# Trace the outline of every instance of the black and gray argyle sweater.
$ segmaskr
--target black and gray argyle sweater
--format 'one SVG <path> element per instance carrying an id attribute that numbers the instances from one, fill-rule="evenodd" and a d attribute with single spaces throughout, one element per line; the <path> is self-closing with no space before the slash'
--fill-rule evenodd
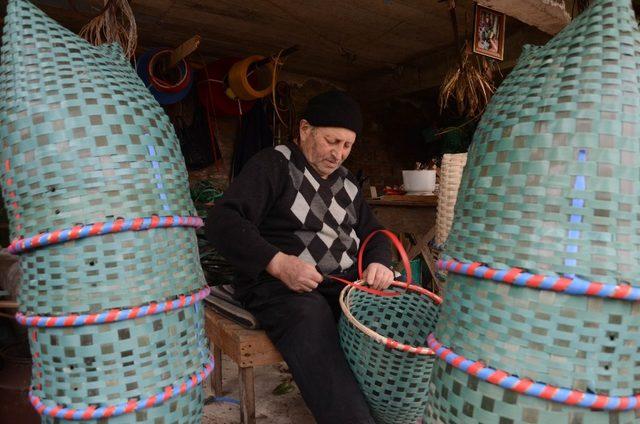
<path id="1" fill-rule="evenodd" d="M 209 212 L 206 225 L 206 233 L 208 238 L 225 258 L 234 265 L 243 281 L 250 282 L 259 278 L 272 258 L 278 251 L 298 257 L 316 266 L 319 272 L 325 275 L 342 273 L 354 268 L 360 241 L 371 232 L 381 228 L 364 199 L 355 179 L 343 166 L 338 169 L 326 179 L 321 178 L 308 162 L 297 146 L 288 144 L 262 150 L 251 159 L 225 192 L 224 196 Z M 365 262 L 378 262 L 388 265 L 390 260 L 389 246 L 383 237 L 375 237 L 367 249 Z"/>

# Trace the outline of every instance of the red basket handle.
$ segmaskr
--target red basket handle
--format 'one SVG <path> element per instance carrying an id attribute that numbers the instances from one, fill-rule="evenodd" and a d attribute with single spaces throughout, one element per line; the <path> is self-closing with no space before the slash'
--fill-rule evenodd
<path id="1" fill-rule="evenodd" d="M 402 244 L 395 234 L 388 230 L 384 229 L 374 231 L 367 236 L 363 242 L 358 253 L 358 276 L 361 280 L 363 276 L 363 255 L 367 245 L 372 238 L 379 233 L 386 235 L 390 240 L 398 252 L 404 266 L 407 275 L 405 287 L 407 290 L 412 282 L 411 268 L 408 256 Z"/>
<path id="2" fill-rule="evenodd" d="M 363 272 L 362 268 L 364 251 L 371 238 L 378 233 L 381 233 L 387 236 L 391 241 L 398 251 L 406 271 L 407 279 L 406 283 L 402 284 L 394 281 L 393 285 L 402 286 L 408 291 L 410 288 L 412 281 L 411 269 L 408 257 L 404 248 L 398 238 L 391 231 L 382 229 L 374 231 L 367 236 L 360 247 L 358 254 L 358 278 L 362 281 Z M 341 278 L 329 275 L 329 278 L 355 288 L 359 290 L 385 297 L 391 297 L 398 296 L 402 293 L 395 291 L 388 291 L 378 290 L 354 283 Z"/>

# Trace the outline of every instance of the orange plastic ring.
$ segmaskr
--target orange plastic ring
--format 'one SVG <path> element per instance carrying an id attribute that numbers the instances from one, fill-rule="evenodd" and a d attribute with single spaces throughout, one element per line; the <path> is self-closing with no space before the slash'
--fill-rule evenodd
<path id="1" fill-rule="evenodd" d="M 273 85 L 271 81 L 268 87 L 260 90 L 254 88 L 249 81 L 248 70 L 250 65 L 265 58 L 259 55 L 253 55 L 235 63 L 228 72 L 228 80 L 229 86 L 235 95 L 241 100 L 249 101 L 264 97 L 272 93 Z M 271 73 L 274 70 L 273 61 L 265 65 Z"/>

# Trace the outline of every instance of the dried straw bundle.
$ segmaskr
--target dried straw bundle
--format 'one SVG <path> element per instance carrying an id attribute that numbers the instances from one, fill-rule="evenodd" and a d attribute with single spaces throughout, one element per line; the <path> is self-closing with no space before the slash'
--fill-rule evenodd
<path id="1" fill-rule="evenodd" d="M 79 35 L 94 45 L 99 45 L 107 43 L 116 43 L 120 44 L 126 57 L 133 57 L 136 48 L 137 40 L 137 28 L 133 12 L 129 4 L 129 0 L 104 0 L 104 6 L 101 12 L 81 29 Z"/>
<path id="2" fill-rule="evenodd" d="M 494 65 L 484 59 L 482 63 L 476 59 L 475 61 L 468 45 L 465 42 L 465 47 L 463 48 L 458 66 L 453 68 L 448 72 L 443 81 L 439 97 L 439 104 L 441 113 L 447 106 L 451 98 L 455 101 L 459 113 L 472 117 L 479 116 L 483 111 L 495 90 L 492 75 Z"/>

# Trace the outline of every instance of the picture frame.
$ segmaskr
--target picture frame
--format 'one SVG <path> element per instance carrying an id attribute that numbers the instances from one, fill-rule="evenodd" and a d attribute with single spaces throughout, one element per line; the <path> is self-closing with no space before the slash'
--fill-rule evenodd
<path id="1" fill-rule="evenodd" d="M 501 61 L 504 57 L 505 33 L 505 28 L 506 18 L 505 14 L 476 4 L 475 8 L 474 25 L 473 52 L 482 55 L 490 57 Z"/>

